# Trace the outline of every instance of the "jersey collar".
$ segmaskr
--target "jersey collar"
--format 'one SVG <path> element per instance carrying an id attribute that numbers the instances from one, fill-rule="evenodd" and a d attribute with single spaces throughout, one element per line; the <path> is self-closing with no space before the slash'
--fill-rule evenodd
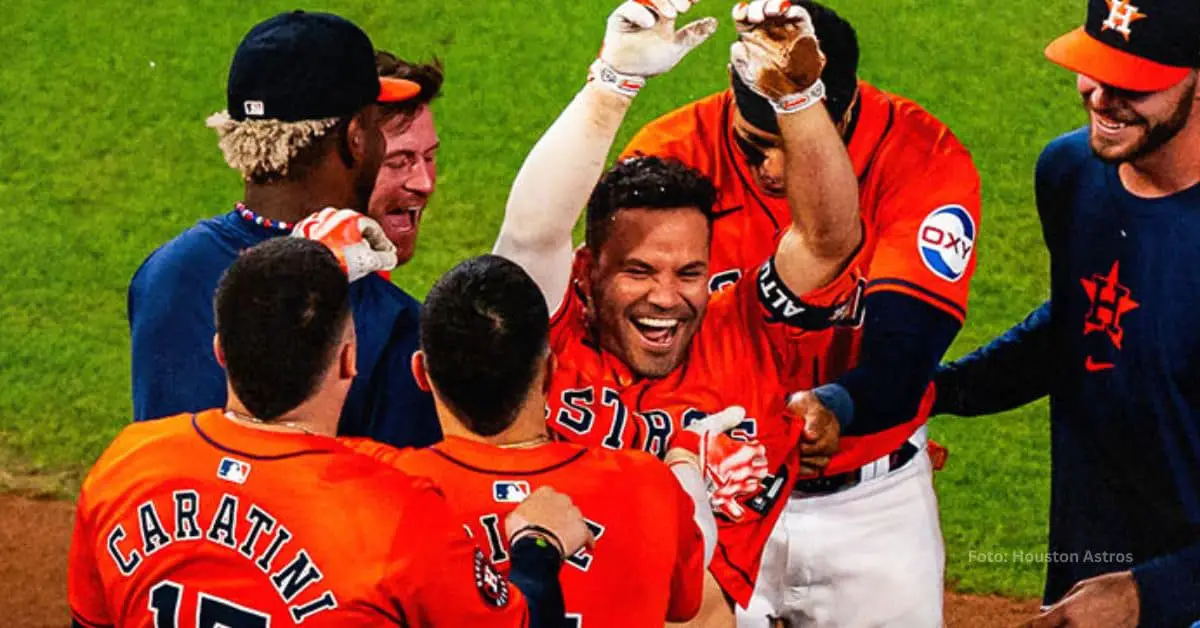
<path id="1" fill-rule="evenodd" d="M 216 449 L 251 459 L 278 459 L 308 454 L 331 452 L 342 446 L 332 437 L 295 432 L 279 432 L 257 429 L 253 427 L 239 424 L 226 418 L 222 409 L 211 409 L 192 415 L 192 425 L 198 436 Z"/>
<path id="2" fill-rule="evenodd" d="M 580 445 L 564 442 L 550 442 L 526 449 L 508 449 L 496 445 L 455 436 L 446 436 L 443 441 L 431 447 L 432 451 L 451 462 L 468 469 L 484 473 L 531 474 L 543 473 L 573 462 L 586 453 L 587 449 Z"/>
<path id="3" fill-rule="evenodd" d="M 857 177 L 861 180 L 865 175 L 885 135 L 892 124 L 893 113 L 893 103 L 886 93 L 860 79 L 859 88 L 858 111 L 848 146 L 848 151 Z"/>

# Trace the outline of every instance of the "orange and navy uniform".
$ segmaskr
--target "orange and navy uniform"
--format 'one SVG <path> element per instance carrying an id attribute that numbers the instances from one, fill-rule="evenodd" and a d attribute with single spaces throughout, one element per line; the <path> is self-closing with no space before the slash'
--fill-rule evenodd
<path id="1" fill-rule="evenodd" d="M 531 492 L 545 485 L 568 495 L 583 514 L 596 540 L 593 549 L 582 549 L 566 559 L 560 575 L 567 614 L 575 626 L 661 627 L 665 621 L 688 621 L 699 611 L 703 588 L 703 539 L 694 519 L 694 504 L 665 465 L 653 456 L 637 451 L 612 451 L 557 441 L 526 449 L 504 448 L 451 436 L 428 449 L 405 450 L 393 459 L 396 466 L 410 475 L 429 478 L 442 489 L 454 512 L 465 522 L 478 542 L 490 551 L 490 560 L 505 574 L 509 573 L 509 549 L 504 526 L 506 517 Z M 359 441 L 368 448 L 378 448 L 369 441 Z"/>
<path id="2" fill-rule="evenodd" d="M 530 621 L 523 595 L 492 567 L 430 481 L 410 476 L 324 436 L 258 430 L 227 420 L 219 409 L 131 425 L 123 430 L 86 476 L 79 499 L 69 558 L 68 598 L 73 621 L 81 626 L 253 626 L 262 625 L 349 626 L 363 625 L 448 626 L 475 625 L 525 626 Z"/>
<path id="3" fill-rule="evenodd" d="M 915 103 L 859 81 L 860 97 L 847 149 L 858 177 L 861 213 L 869 234 L 862 255 L 867 297 L 888 291 L 915 298 L 948 316 L 956 331 L 965 319 L 969 284 L 975 269 L 974 250 L 980 221 L 980 179 L 969 154 L 947 127 Z M 650 123 L 633 138 L 623 155 L 655 155 L 675 158 L 709 176 L 718 192 L 710 265 L 712 290 L 756 269 L 770 256 L 791 219 L 786 199 L 767 196 L 756 187 L 747 159 L 737 144 L 732 122 L 736 107 L 731 90 L 726 90 L 685 106 Z M 933 396 L 932 384 L 925 385 L 915 414 L 878 432 L 843 436 L 839 451 L 825 471 L 829 475 L 854 470 L 897 449 L 927 419 Z M 859 363 L 863 330 L 861 326 L 838 326 L 824 332 L 824 346 L 809 353 L 810 367 L 794 373 L 790 380 L 794 390 L 805 390 L 837 379 Z"/>
<path id="4" fill-rule="evenodd" d="M 711 296 L 701 324 L 692 340 L 682 364 L 663 378 L 639 378 L 617 357 L 601 348 L 594 337 L 577 280 L 580 270 L 577 257 L 573 279 L 563 301 L 551 319 L 550 344 L 556 362 L 547 403 L 547 424 L 562 439 L 594 447 L 614 449 L 640 449 L 662 457 L 675 436 L 690 423 L 735 404 L 746 408 L 747 418 L 734 432 L 734 437 L 760 440 L 768 450 L 768 463 L 775 472 L 765 491 L 749 504 L 756 514 L 738 525 L 720 519 L 718 546 L 709 568 L 720 584 L 742 604 L 748 602 L 764 543 L 783 505 L 787 491 L 780 488 L 799 471 L 796 444 L 803 425 L 784 416 L 791 375 L 811 368 L 812 341 L 823 342 L 823 336 L 808 330 L 852 322 L 857 315 L 861 281 L 857 260 L 850 261 L 845 272 L 828 285 L 799 297 L 791 293 L 776 274 L 772 258 L 758 272 Z"/>

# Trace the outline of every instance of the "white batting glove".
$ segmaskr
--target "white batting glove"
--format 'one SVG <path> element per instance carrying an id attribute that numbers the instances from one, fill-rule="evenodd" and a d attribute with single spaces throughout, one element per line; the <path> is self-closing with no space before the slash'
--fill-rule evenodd
<path id="1" fill-rule="evenodd" d="M 332 251 L 351 283 L 374 272 L 392 270 L 398 263 L 395 246 L 386 236 L 380 225 L 372 219 L 356 211 L 329 207 L 300 221 L 293 230 L 292 236 L 319 241 Z"/>
<path id="2" fill-rule="evenodd" d="M 825 95 L 825 87 L 820 78 L 826 62 L 813 26 L 811 17 L 804 7 L 792 5 L 790 0 L 755 0 L 740 3 L 733 8 L 733 16 L 739 37 L 731 47 L 731 65 L 745 83 L 754 91 L 768 100 L 778 113 L 789 113 L 803 110 L 822 101 Z"/>
<path id="3" fill-rule="evenodd" d="M 604 42 L 598 58 L 590 68 L 589 79 L 606 88 L 628 96 L 634 96 L 644 86 L 646 78 L 663 74 L 675 67 L 684 56 L 714 34 L 717 28 L 717 20 L 710 17 L 695 21 L 675 31 L 675 18 L 690 9 L 696 0 L 628 0 L 614 11 L 608 19 Z"/>
<path id="4" fill-rule="evenodd" d="M 739 406 L 733 406 L 691 424 L 672 442 L 672 451 L 691 453 L 703 474 L 710 503 L 714 511 L 736 521 L 745 516 L 745 509 L 739 502 L 739 498 L 756 493 L 769 470 L 765 449 L 758 441 L 744 442 L 732 439 L 724 433 L 736 427 L 745 419 L 745 409 Z M 677 464 L 688 456 L 668 452 L 667 464 Z"/>

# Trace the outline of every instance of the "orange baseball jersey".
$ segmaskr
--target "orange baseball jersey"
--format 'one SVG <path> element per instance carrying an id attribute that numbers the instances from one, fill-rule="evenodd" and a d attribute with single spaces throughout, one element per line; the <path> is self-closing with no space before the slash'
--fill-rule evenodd
<path id="1" fill-rule="evenodd" d="M 710 568 L 722 587 L 744 605 L 749 600 L 763 545 L 787 495 L 788 479 L 795 479 L 799 461 L 796 447 L 803 425 L 784 415 L 791 374 L 810 368 L 814 339 L 819 349 L 823 336 L 808 330 L 858 322 L 863 284 L 856 260 L 850 261 L 845 272 L 827 286 L 799 297 L 791 293 L 777 276 L 772 258 L 755 274 L 712 296 L 701 324 L 681 365 L 662 379 L 637 378 L 620 359 L 598 347 L 575 280 L 551 320 L 550 344 L 557 361 L 551 380 L 547 412 L 549 426 L 565 440 L 613 449 L 640 449 L 662 457 L 676 434 L 694 421 L 733 405 L 744 406 L 748 418 L 734 431 L 735 438 L 757 438 L 767 448 L 769 465 L 775 472 L 763 492 L 748 504 L 758 514 L 739 524 L 719 520 L 719 544 Z"/>
<path id="2" fill-rule="evenodd" d="M 583 549 L 567 559 L 560 576 L 570 626 L 662 627 L 665 621 L 687 621 L 698 612 L 703 590 L 703 539 L 694 519 L 694 504 L 662 461 L 642 452 L 590 449 L 572 443 L 554 442 L 527 449 L 505 448 L 450 436 L 442 442 L 423 450 L 404 450 L 393 463 L 408 474 L 430 478 L 441 488 L 455 513 L 467 523 L 475 539 L 490 550 L 490 559 L 506 575 L 509 568 L 509 552 L 504 525 L 506 516 L 530 493 L 544 485 L 569 495 L 586 519 L 596 540 L 593 550 Z M 379 448 L 369 441 L 358 441 L 364 447 Z"/>
<path id="3" fill-rule="evenodd" d="M 962 321 L 965 317 L 969 283 L 975 269 L 974 251 L 980 220 L 980 179 L 969 154 L 947 127 L 914 102 L 886 93 L 860 80 L 860 108 L 848 148 L 858 179 L 862 215 L 870 235 L 862 256 L 868 294 L 879 291 L 896 291 L 922 300 Z M 791 216 L 786 199 L 767 196 L 757 188 L 742 150 L 737 146 L 732 120 L 736 107 L 731 91 L 726 90 L 685 106 L 646 125 L 625 149 L 625 156 L 644 154 L 676 158 L 710 176 L 718 192 L 712 247 L 710 288 L 714 290 L 758 267 L 773 251 Z M 926 420 L 934 395 L 930 384 L 917 415 L 904 424 L 876 434 L 845 437 L 825 473 L 832 474 L 853 470 L 896 449 Z M 825 333 L 825 348 L 814 355 L 815 366 L 794 374 L 795 389 L 808 389 L 833 380 L 856 365 L 862 327 L 839 326 Z"/>
<path id="4" fill-rule="evenodd" d="M 131 425 L 122 431 L 86 477 L 79 500 L 69 559 L 68 599 L 73 619 L 83 626 L 191 627 L 293 625 L 316 626 L 397 625 L 413 626 L 528 625 L 525 599 L 495 568 L 452 513 L 442 494 L 427 480 L 412 477 L 324 436 L 264 431 L 233 423 L 218 409 Z"/>

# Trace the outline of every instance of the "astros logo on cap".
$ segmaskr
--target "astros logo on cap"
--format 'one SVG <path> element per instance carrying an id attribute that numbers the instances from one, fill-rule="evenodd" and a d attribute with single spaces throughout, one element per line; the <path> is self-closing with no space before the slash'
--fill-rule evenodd
<path id="1" fill-rule="evenodd" d="M 1128 0 L 1106 0 L 1110 12 L 1108 17 L 1102 24 L 1101 30 L 1114 30 L 1123 35 L 1126 41 L 1130 40 L 1132 22 L 1149 17 L 1140 11 L 1139 7 L 1135 6 Z"/>

